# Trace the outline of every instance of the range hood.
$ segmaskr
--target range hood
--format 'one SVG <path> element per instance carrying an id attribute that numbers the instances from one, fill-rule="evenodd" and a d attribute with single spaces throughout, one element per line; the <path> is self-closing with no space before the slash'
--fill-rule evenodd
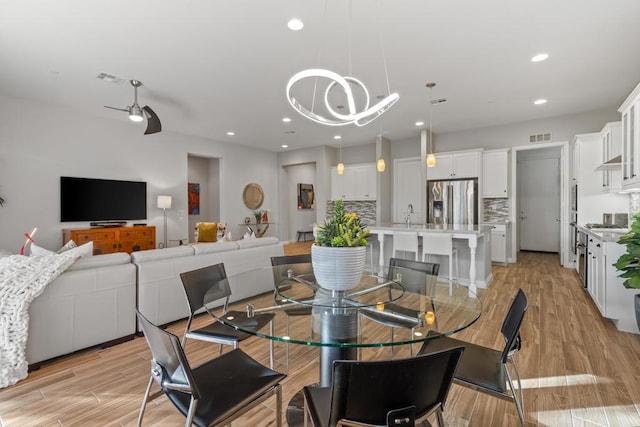
<path id="1" fill-rule="evenodd" d="M 621 155 L 619 155 L 605 162 L 594 169 L 596 171 L 603 171 L 621 168 L 622 164 L 622 160 Z"/>

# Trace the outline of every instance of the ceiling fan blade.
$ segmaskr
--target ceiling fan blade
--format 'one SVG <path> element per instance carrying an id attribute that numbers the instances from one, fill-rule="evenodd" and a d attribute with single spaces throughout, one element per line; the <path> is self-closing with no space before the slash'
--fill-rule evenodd
<path id="1" fill-rule="evenodd" d="M 114 107 L 108 106 L 103 106 L 106 108 L 122 111 L 128 111 L 128 109 L 124 108 L 125 109 L 121 108 Z"/>
<path id="2" fill-rule="evenodd" d="M 148 106 L 144 106 L 142 109 L 146 112 L 148 121 L 147 128 L 144 133 L 144 135 L 157 133 L 161 131 L 162 127 L 159 118 L 152 109 Z"/>

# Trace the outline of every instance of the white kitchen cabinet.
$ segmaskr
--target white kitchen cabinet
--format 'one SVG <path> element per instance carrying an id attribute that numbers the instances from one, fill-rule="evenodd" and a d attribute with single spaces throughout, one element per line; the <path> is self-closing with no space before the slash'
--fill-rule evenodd
<path id="1" fill-rule="evenodd" d="M 597 168 L 601 175 L 602 191 L 607 192 L 620 191 L 622 186 L 622 171 L 621 162 L 617 163 L 613 163 L 616 159 L 621 156 L 622 148 L 622 122 L 614 122 L 605 124 L 600 134 L 602 157 L 602 165 Z"/>
<path id="2" fill-rule="evenodd" d="M 344 174 L 340 175 L 337 172 L 336 167 L 331 167 L 331 200 L 341 199 L 346 200 L 376 200 L 377 196 L 377 183 L 376 168 L 375 164 L 361 164 L 357 165 L 345 165 Z"/>
<path id="3" fill-rule="evenodd" d="M 508 161 L 509 149 L 502 149 L 500 150 L 490 150 L 482 152 L 482 197 L 487 198 L 505 198 L 509 196 Z"/>
<path id="4" fill-rule="evenodd" d="M 633 189 L 640 189 L 639 157 L 640 143 L 640 83 L 623 103 L 618 110 L 621 114 L 622 120 L 622 188 L 626 190 Z"/>
<path id="5" fill-rule="evenodd" d="M 606 311 L 605 308 L 605 298 L 606 286 L 604 268 L 605 270 L 605 259 L 603 251 L 602 240 L 589 236 L 587 249 L 588 263 L 588 267 L 587 289 L 592 298 L 602 315 L 605 316 Z"/>
<path id="6" fill-rule="evenodd" d="M 411 215 L 411 222 L 424 222 L 423 208 L 422 204 L 424 187 L 420 178 L 422 163 L 421 158 L 410 158 L 406 159 L 395 159 L 393 168 L 394 174 L 393 189 L 394 199 L 393 222 L 398 223 L 404 222 L 407 214 L 408 205 L 412 205 L 414 214 Z"/>
<path id="7" fill-rule="evenodd" d="M 507 264 L 507 258 L 508 226 L 505 224 L 484 223 L 483 225 L 492 227 L 491 234 L 491 261 L 495 263 Z"/>
<path id="8" fill-rule="evenodd" d="M 469 178 L 478 178 L 481 166 L 481 151 L 470 151 L 468 152 L 446 153 L 436 153 L 436 167 L 427 168 L 427 180 L 443 180 Z"/>

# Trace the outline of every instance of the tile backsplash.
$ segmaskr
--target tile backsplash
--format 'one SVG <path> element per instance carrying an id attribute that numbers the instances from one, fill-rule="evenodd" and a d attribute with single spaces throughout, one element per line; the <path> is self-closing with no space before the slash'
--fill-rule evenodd
<path id="1" fill-rule="evenodd" d="M 377 206 L 376 201 L 344 201 L 345 211 L 350 212 L 356 213 L 363 223 L 368 225 L 372 225 L 376 224 L 376 210 Z M 329 200 L 327 203 L 327 218 L 333 214 L 334 202 Z"/>
<path id="2" fill-rule="evenodd" d="M 509 199 L 505 198 L 484 198 L 483 203 L 484 213 L 483 222 L 503 222 L 509 220 Z"/>

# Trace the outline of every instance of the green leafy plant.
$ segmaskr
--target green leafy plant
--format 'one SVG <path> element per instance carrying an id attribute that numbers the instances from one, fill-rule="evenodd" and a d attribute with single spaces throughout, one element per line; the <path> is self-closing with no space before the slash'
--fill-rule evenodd
<path id="1" fill-rule="evenodd" d="M 3 206 L 5 202 L 5 201 L 1 196 L 0 198 L 0 206 Z"/>
<path id="2" fill-rule="evenodd" d="M 257 223 L 258 222 L 261 220 L 262 216 L 262 212 L 261 210 L 257 210 L 252 212 L 254 217 L 255 217 Z"/>
<path id="3" fill-rule="evenodd" d="M 316 244 L 320 246 L 333 247 L 346 247 L 367 246 L 366 238 L 370 231 L 366 226 L 362 224 L 358 216 L 354 213 L 346 213 L 344 209 L 344 202 L 340 199 L 334 202 L 334 208 L 333 215 L 326 220 L 324 224 L 319 226 L 317 233 Z"/>
<path id="4" fill-rule="evenodd" d="M 634 221 L 631 225 L 630 231 L 619 239 L 618 243 L 626 246 L 626 251 L 617 261 L 614 265 L 616 269 L 623 272 L 619 277 L 626 279 L 623 283 L 626 288 L 640 289 L 640 211 L 632 216 Z"/>

